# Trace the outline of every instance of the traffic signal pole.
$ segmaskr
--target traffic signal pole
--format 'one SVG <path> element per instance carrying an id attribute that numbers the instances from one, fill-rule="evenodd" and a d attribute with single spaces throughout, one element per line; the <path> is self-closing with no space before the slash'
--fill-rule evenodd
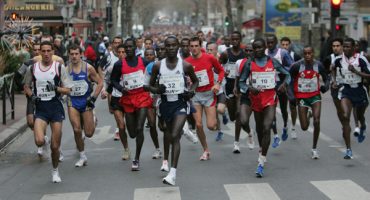
<path id="1" fill-rule="evenodd" d="M 330 0 L 331 8 L 331 12 L 330 25 L 332 37 L 335 38 L 337 37 L 336 23 L 336 19 L 340 16 L 340 8 L 343 1 L 344 0 Z"/>

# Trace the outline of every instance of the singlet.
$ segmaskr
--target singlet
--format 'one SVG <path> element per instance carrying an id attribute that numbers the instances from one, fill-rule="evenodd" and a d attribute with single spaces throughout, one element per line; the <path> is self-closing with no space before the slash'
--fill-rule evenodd
<path id="1" fill-rule="evenodd" d="M 319 73 L 318 63 L 316 62 L 314 63 L 313 68 L 313 69 L 308 70 L 304 64 L 303 61 L 300 65 L 299 72 L 295 78 L 294 79 L 294 89 L 295 97 L 298 98 L 309 98 L 320 94 L 320 89 L 319 91 L 320 86 L 319 79 L 320 74 Z"/>
<path id="2" fill-rule="evenodd" d="M 50 67 L 44 71 L 41 68 L 41 62 L 37 62 L 33 65 L 32 69 L 34 88 L 34 94 L 42 100 L 40 101 L 49 101 L 55 99 L 60 95 L 55 92 L 56 91 L 47 91 L 46 88 L 48 81 L 54 83 L 54 85 L 59 86 L 61 81 L 60 78 L 60 71 L 61 66 L 59 62 L 53 61 Z"/>
<path id="3" fill-rule="evenodd" d="M 361 76 L 358 75 L 352 72 L 348 69 L 349 65 L 353 65 L 354 67 L 357 71 L 361 71 L 361 69 L 359 65 L 359 58 L 360 58 L 359 54 L 356 54 L 353 56 L 348 60 L 346 56 L 343 54 L 342 54 L 340 62 L 341 68 L 337 67 L 337 72 L 336 76 L 339 77 L 340 83 L 347 84 L 351 86 L 353 88 L 357 88 L 359 83 L 363 82 Z"/>
<path id="4" fill-rule="evenodd" d="M 146 68 L 143 61 L 141 57 L 140 56 L 136 58 L 138 58 L 138 62 L 137 66 L 133 67 L 129 66 L 125 58 L 122 61 L 121 77 L 120 82 L 121 86 L 122 86 L 128 90 L 128 94 L 135 94 L 139 93 L 144 92 L 143 86 L 144 86 L 145 81 L 145 77 L 144 73 Z"/>
<path id="5" fill-rule="evenodd" d="M 177 66 L 173 69 L 169 69 L 166 64 L 166 59 L 162 59 L 161 61 L 159 75 L 159 84 L 164 84 L 166 87 L 166 92 L 161 96 L 162 100 L 168 101 L 169 102 L 173 102 L 179 100 L 179 95 L 184 93 L 186 87 L 185 80 L 185 74 L 183 68 L 183 61 L 182 59 L 178 59 Z"/>
<path id="6" fill-rule="evenodd" d="M 227 77 L 229 79 L 235 79 L 235 78 L 237 74 L 238 67 L 236 63 L 239 59 L 247 58 L 246 57 L 246 55 L 244 51 L 240 50 L 239 54 L 238 55 L 234 55 L 231 48 L 230 48 L 226 50 L 228 56 L 228 60 L 226 64 L 224 64 L 224 67 L 225 71 L 229 71 L 229 73 Z"/>
<path id="7" fill-rule="evenodd" d="M 90 95 L 92 91 L 91 84 L 91 83 L 88 78 L 88 65 L 86 62 L 82 62 L 81 67 L 81 71 L 77 74 L 74 72 L 72 67 L 70 65 L 68 68 L 68 72 L 71 78 L 73 85 L 73 86 L 69 95 L 70 96 L 72 101 L 78 101 L 82 99 L 86 100 Z"/>
<path id="8" fill-rule="evenodd" d="M 273 65 L 272 59 L 268 58 L 266 65 L 263 67 L 258 66 L 256 62 L 254 61 L 251 62 L 251 70 L 250 77 L 249 77 L 253 87 L 265 90 L 274 90 L 276 85 L 276 71 Z"/>

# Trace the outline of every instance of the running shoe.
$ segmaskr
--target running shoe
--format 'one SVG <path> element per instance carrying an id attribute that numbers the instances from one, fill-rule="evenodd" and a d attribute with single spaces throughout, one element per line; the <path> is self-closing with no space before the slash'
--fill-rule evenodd
<path id="1" fill-rule="evenodd" d="M 75 163 L 75 167 L 82 167 L 87 165 L 87 157 L 85 156 L 83 157 L 82 157 Z"/>
<path id="2" fill-rule="evenodd" d="M 130 150 L 127 148 L 126 150 L 125 148 L 122 156 L 122 160 L 129 160 L 130 158 Z"/>
<path id="3" fill-rule="evenodd" d="M 286 127 L 284 127 L 282 131 L 283 132 L 282 135 L 282 141 L 286 141 L 288 138 L 288 128 Z"/>
<path id="4" fill-rule="evenodd" d="M 359 143 L 362 143 L 365 139 L 366 137 L 364 133 L 366 132 L 366 126 L 362 127 L 361 126 L 360 132 L 357 138 Z"/>
<path id="5" fill-rule="evenodd" d="M 120 140 L 119 129 L 117 128 L 115 133 L 114 136 L 114 141 L 116 141 Z"/>
<path id="6" fill-rule="evenodd" d="M 44 149 L 42 150 L 46 152 L 47 150 L 48 152 L 48 145 L 50 145 L 50 141 L 48 137 L 49 136 L 44 136 L 44 143 L 42 147 Z"/>
<path id="7" fill-rule="evenodd" d="M 156 149 L 153 153 L 152 155 L 152 159 L 158 159 L 162 157 L 162 153 L 160 149 Z"/>
<path id="8" fill-rule="evenodd" d="M 353 133 L 355 137 L 358 137 L 360 133 L 360 129 L 361 128 L 357 127 L 354 129 L 354 133 Z"/>
<path id="9" fill-rule="evenodd" d="M 312 109 L 310 108 L 309 107 L 307 115 L 309 121 L 310 119 L 311 117 L 312 119 L 313 114 L 312 113 Z"/>
<path id="10" fill-rule="evenodd" d="M 280 145 L 280 141 L 281 142 L 279 137 L 278 136 L 274 136 L 272 146 L 274 148 L 276 148 Z"/>
<path id="11" fill-rule="evenodd" d="M 132 166 L 131 170 L 134 171 L 139 171 L 140 170 L 139 167 L 139 160 L 133 160 L 132 162 Z"/>
<path id="12" fill-rule="evenodd" d="M 223 124 L 226 125 L 227 124 L 229 120 L 226 114 L 223 114 L 222 117 Z"/>
<path id="13" fill-rule="evenodd" d="M 93 110 L 93 117 L 95 125 L 96 128 L 98 125 L 98 119 L 96 115 L 95 110 Z"/>
<path id="14" fill-rule="evenodd" d="M 60 148 L 59 162 L 63 162 L 64 160 L 64 155 L 61 149 Z"/>
<path id="15" fill-rule="evenodd" d="M 145 124 L 145 128 L 150 128 L 150 126 L 148 122 Z"/>
<path id="16" fill-rule="evenodd" d="M 61 180 L 58 170 L 54 170 L 53 168 L 52 173 L 52 182 L 55 183 L 60 183 L 61 181 Z"/>
<path id="17" fill-rule="evenodd" d="M 344 159 L 353 159 L 352 149 L 351 151 L 351 149 L 347 149 L 345 153 Z"/>
<path id="18" fill-rule="evenodd" d="M 296 138 L 297 140 L 297 134 L 295 130 L 296 129 L 291 129 L 291 138 L 295 140 Z"/>
<path id="19" fill-rule="evenodd" d="M 161 166 L 160 170 L 165 172 L 169 172 L 168 160 L 167 162 L 167 160 L 163 160 L 162 162 L 162 166 Z"/>
<path id="20" fill-rule="evenodd" d="M 233 152 L 235 154 L 239 154 L 240 152 L 240 142 L 238 142 L 234 141 L 234 145 Z"/>
<path id="21" fill-rule="evenodd" d="M 201 161 L 205 161 L 210 159 L 210 152 L 204 151 L 201 157 L 200 158 Z"/>
<path id="22" fill-rule="evenodd" d="M 254 141 L 253 136 L 253 132 L 249 134 L 248 135 L 247 144 L 249 149 L 251 150 L 254 149 L 255 144 Z"/>
<path id="23" fill-rule="evenodd" d="M 312 159 L 319 159 L 319 154 L 317 149 L 312 149 L 311 153 L 312 151 Z"/>
<path id="24" fill-rule="evenodd" d="M 258 178 L 262 178 L 263 177 L 263 173 L 264 167 L 260 164 L 258 164 L 256 171 L 256 175 Z"/>
<path id="25" fill-rule="evenodd" d="M 175 184 L 176 179 L 176 175 L 172 174 L 173 173 L 168 173 L 168 175 L 164 178 L 163 179 L 163 183 L 166 184 L 174 186 Z"/>
<path id="26" fill-rule="evenodd" d="M 219 131 L 215 139 L 216 142 L 217 140 L 217 142 L 222 140 L 223 136 L 223 132 Z"/>
<path id="27" fill-rule="evenodd" d="M 191 130 L 187 128 L 186 130 L 184 127 L 183 132 L 183 136 L 189 141 L 195 144 L 199 142 L 197 141 L 199 141 L 197 137 Z"/>
<path id="28" fill-rule="evenodd" d="M 37 155 L 38 155 L 40 159 L 42 159 L 44 155 L 43 147 L 38 147 L 37 150 Z"/>

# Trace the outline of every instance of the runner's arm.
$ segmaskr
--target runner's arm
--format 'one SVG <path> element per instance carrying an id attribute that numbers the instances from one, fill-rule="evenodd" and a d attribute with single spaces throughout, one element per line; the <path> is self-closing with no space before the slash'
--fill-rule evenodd
<path id="1" fill-rule="evenodd" d="M 98 97 L 103 87 L 103 81 L 100 77 L 98 73 L 96 71 L 94 67 L 90 65 L 88 65 L 88 69 L 89 77 L 93 82 L 97 83 L 97 87 L 95 88 L 94 95 L 92 95 L 96 98 Z"/>
<path id="2" fill-rule="evenodd" d="M 121 61 L 119 61 L 115 63 L 113 67 L 112 72 L 110 75 L 110 81 L 113 87 L 119 91 L 123 91 L 124 90 L 123 86 L 120 85 L 120 79 L 122 74 L 121 73 L 121 65 L 122 67 Z"/>
<path id="3" fill-rule="evenodd" d="M 155 62 L 154 66 L 153 66 L 149 82 L 149 85 L 144 85 L 144 89 L 147 91 L 152 92 L 150 93 L 157 94 L 158 92 L 158 88 L 156 86 L 157 79 L 159 72 L 160 66 L 160 62 Z"/>
<path id="4" fill-rule="evenodd" d="M 244 65 L 244 66 L 240 74 L 239 84 L 240 92 L 245 94 L 248 90 L 249 87 L 247 83 L 247 80 L 250 74 L 250 62 L 246 62 Z"/>
<path id="5" fill-rule="evenodd" d="M 27 68 L 23 81 L 24 85 L 23 84 L 24 93 L 25 93 L 27 97 L 31 97 L 33 93 L 31 87 L 32 89 L 32 76 L 31 69 L 29 68 Z"/>
<path id="6" fill-rule="evenodd" d="M 285 85 L 289 85 L 291 82 L 291 78 L 290 74 L 277 60 L 273 59 L 273 64 L 275 69 L 280 72 L 280 73 L 285 75 L 284 82 L 287 84 Z"/>
<path id="7" fill-rule="evenodd" d="M 199 81 L 196 75 L 195 74 L 194 69 L 192 65 L 186 62 L 184 62 L 184 70 L 185 74 L 189 76 L 191 80 L 192 84 L 189 90 L 189 92 L 195 92 L 195 91 L 199 84 Z"/>
<path id="8" fill-rule="evenodd" d="M 318 67 L 320 76 L 322 77 L 324 84 L 324 85 L 327 91 L 329 89 L 330 81 L 330 77 L 327 73 L 325 68 L 324 67 L 321 63 L 322 62 L 319 62 Z"/>
<path id="9" fill-rule="evenodd" d="M 61 72 L 60 77 L 62 85 L 61 87 L 57 87 L 55 91 L 61 94 L 69 94 L 73 85 L 72 81 L 71 81 L 70 77 L 67 73 L 66 68 L 63 64 L 60 65 L 61 69 Z"/>
<path id="10" fill-rule="evenodd" d="M 220 83 L 223 81 L 225 74 L 224 68 L 223 68 L 217 60 L 217 59 L 213 57 L 209 57 L 211 58 L 212 66 L 217 70 L 213 70 L 216 71 L 218 75 L 218 79 L 217 82 Z"/>

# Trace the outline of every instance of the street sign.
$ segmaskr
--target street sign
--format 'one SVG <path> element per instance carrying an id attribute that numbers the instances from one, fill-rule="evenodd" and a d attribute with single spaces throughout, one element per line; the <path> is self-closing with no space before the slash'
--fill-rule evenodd
<path id="1" fill-rule="evenodd" d="M 66 6 L 65 6 L 61 8 L 61 14 L 64 19 L 68 19 L 72 18 L 73 14 L 73 9 L 69 9 L 72 7 Z"/>
<path id="2" fill-rule="evenodd" d="M 289 12 L 292 13 L 307 13 L 316 12 L 319 10 L 315 7 L 303 7 L 301 8 L 293 8 L 289 9 Z"/>
<path id="3" fill-rule="evenodd" d="M 337 24 L 353 24 L 357 22 L 357 19 L 353 17 L 339 17 L 337 20 Z"/>

